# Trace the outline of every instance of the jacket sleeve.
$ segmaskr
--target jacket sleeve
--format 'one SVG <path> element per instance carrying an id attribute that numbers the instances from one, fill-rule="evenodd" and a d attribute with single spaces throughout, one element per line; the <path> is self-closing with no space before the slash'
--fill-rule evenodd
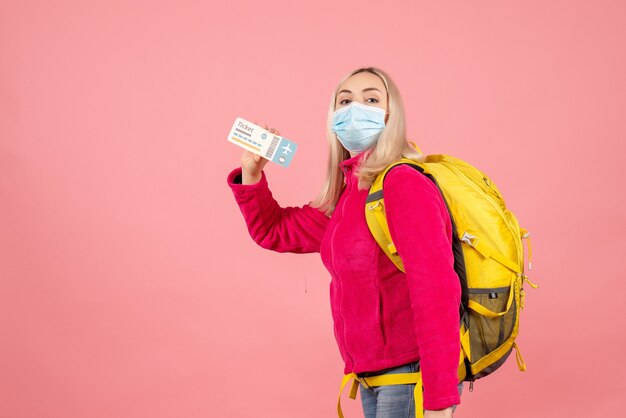
<path id="1" fill-rule="evenodd" d="M 227 177 L 227 182 L 243 215 L 250 235 L 257 244 L 264 248 L 279 252 L 306 253 L 319 252 L 321 242 L 327 226 L 329 218 L 322 211 L 307 204 L 300 207 L 280 207 L 269 189 L 264 170 L 260 181 L 254 184 L 248 185 L 241 184 L 241 166 L 231 171 Z"/>
<path id="2" fill-rule="evenodd" d="M 424 391 L 424 408 L 428 410 L 443 409 L 460 403 L 457 374 L 460 350 L 459 325 L 460 321 L 459 312 L 461 292 L 460 282 L 454 268 L 454 258 L 452 250 L 452 230 L 450 217 L 438 187 L 428 178 L 410 166 L 401 165 L 389 171 L 385 179 L 384 190 L 385 209 L 391 236 L 405 267 L 415 324 L 415 334 L 419 351 Z"/>

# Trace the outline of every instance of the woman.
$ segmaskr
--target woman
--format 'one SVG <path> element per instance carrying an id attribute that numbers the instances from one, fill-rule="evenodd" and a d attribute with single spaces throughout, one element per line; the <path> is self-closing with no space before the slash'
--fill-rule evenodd
<path id="1" fill-rule="evenodd" d="M 399 91 L 389 76 L 380 69 L 368 67 L 354 70 L 342 79 L 333 93 L 328 114 L 328 138 L 330 149 L 326 181 L 317 199 L 300 207 L 281 207 L 272 196 L 263 169 L 267 160 L 245 150 L 241 160 L 242 166 L 234 169 L 227 178 L 253 239 L 264 248 L 280 252 L 309 253 L 318 251 L 331 276 L 330 293 L 335 335 L 345 367 L 344 373 L 355 373 L 360 377 L 388 373 L 408 373 L 421 369 L 424 389 L 423 395 L 424 417 L 450 417 L 460 399 L 462 385 L 458 385 L 457 372 L 460 349 L 459 328 L 460 284 L 453 267 L 451 220 L 440 192 L 431 181 L 412 167 L 401 165 L 390 171 L 385 179 L 385 208 L 391 236 L 407 272 L 399 271 L 378 245 L 366 225 L 364 210 L 368 188 L 378 172 L 403 156 L 422 162 L 424 157 L 408 144 L 405 131 L 405 115 Z M 361 401 L 366 418 L 399 417 L 415 416 L 413 394 L 414 384 L 367 387 L 360 382 Z M 279 135 L 278 130 L 265 128 Z"/>

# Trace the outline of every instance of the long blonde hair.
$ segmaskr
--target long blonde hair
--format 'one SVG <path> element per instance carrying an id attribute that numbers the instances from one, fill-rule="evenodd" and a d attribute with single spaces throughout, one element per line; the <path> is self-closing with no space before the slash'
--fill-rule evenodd
<path id="1" fill-rule="evenodd" d="M 392 163 L 404 157 L 423 162 L 426 157 L 410 145 L 406 136 L 405 114 L 401 96 L 397 87 L 388 74 L 382 70 L 375 67 L 361 67 L 347 74 L 338 83 L 332 95 L 327 117 L 327 139 L 329 147 L 327 174 L 324 184 L 318 196 L 309 204 L 325 212 L 327 216 L 331 216 L 343 189 L 345 179 L 339 163 L 350 158 L 350 153 L 341 144 L 331 128 L 337 93 L 343 82 L 353 75 L 362 72 L 369 72 L 380 77 L 385 85 L 387 92 L 388 119 L 375 146 L 370 150 L 366 151 L 365 159 L 356 172 L 358 179 L 358 190 L 368 189 L 378 173 Z"/>

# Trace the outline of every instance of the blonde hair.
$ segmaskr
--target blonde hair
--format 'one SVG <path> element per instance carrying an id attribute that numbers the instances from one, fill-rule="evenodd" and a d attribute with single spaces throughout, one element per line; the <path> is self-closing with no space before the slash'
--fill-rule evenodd
<path id="1" fill-rule="evenodd" d="M 314 201 L 310 202 L 311 206 L 318 208 L 330 216 L 333 212 L 343 189 L 345 181 L 340 165 L 342 161 L 350 158 L 350 152 L 344 148 L 331 128 L 337 93 L 343 82 L 353 75 L 362 72 L 369 72 L 378 76 L 383 82 L 387 91 L 387 110 L 389 114 L 388 119 L 382 132 L 374 147 L 366 152 L 365 159 L 356 171 L 359 190 L 368 189 L 379 172 L 383 170 L 390 164 L 404 157 L 423 162 L 426 157 L 410 144 L 406 136 L 405 114 L 401 96 L 397 87 L 387 73 L 380 69 L 373 67 L 361 67 L 347 74 L 339 81 L 332 95 L 327 117 L 327 139 L 329 147 L 327 174 L 323 187 Z"/>

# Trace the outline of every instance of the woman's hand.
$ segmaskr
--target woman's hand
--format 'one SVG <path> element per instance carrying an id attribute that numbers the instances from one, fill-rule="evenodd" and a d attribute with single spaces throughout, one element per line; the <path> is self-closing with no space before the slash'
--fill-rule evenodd
<path id="1" fill-rule="evenodd" d="M 241 158 L 242 170 L 242 184 L 256 184 L 261 178 L 261 172 L 269 160 L 266 159 L 245 149 Z M 263 124 L 263 128 L 277 135 L 280 135 L 279 130 L 272 128 L 268 128 L 267 124 Z M 260 125 L 253 121 L 254 124 Z"/>
<path id="2" fill-rule="evenodd" d="M 425 410 L 424 413 L 424 418 L 453 418 L 452 407 L 450 407 L 442 410 Z"/>

